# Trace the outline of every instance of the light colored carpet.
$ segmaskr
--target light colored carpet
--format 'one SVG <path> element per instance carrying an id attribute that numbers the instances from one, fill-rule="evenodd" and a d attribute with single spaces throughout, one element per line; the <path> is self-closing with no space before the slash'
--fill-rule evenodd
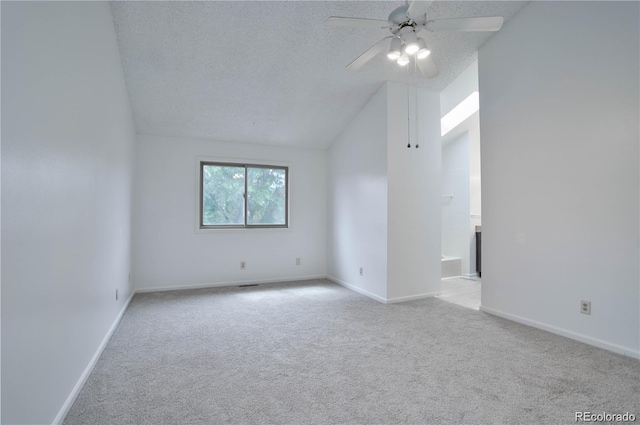
<path id="1" fill-rule="evenodd" d="M 628 411 L 640 416 L 640 365 L 639 361 L 433 298 L 388 305 L 381 304 L 324 280 L 299 283 L 137 294 L 65 420 L 65 425 L 82 424 L 439 424 L 467 423 L 474 424 L 574 423 L 574 411 L 623 413 Z"/>

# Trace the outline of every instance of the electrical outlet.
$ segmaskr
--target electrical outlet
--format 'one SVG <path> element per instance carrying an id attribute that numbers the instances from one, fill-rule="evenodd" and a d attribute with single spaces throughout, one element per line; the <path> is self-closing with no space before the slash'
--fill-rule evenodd
<path id="1" fill-rule="evenodd" d="M 115 299 L 118 300 L 118 289 L 116 289 L 115 294 Z"/>
<path id="2" fill-rule="evenodd" d="M 363 268 L 364 267 L 360 267 L 359 270 L 360 277 L 361 275 L 362 277 L 364 273 Z"/>
<path id="3" fill-rule="evenodd" d="M 301 264 L 301 260 L 300 258 L 296 258 L 296 263 L 295 261 L 296 266 L 300 266 Z"/>
<path id="4" fill-rule="evenodd" d="M 580 312 L 583 314 L 590 315 L 591 313 L 591 302 L 589 301 L 580 300 Z"/>
<path id="5" fill-rule="evenodd" d="M 245 268 L 246 270 L 246 261 L 240 261 L 240 269 L 244 270 Z"/>

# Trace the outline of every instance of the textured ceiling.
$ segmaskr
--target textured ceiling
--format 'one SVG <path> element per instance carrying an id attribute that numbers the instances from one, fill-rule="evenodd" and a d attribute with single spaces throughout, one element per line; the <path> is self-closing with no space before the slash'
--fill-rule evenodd
<path id="1" fill-rule="evenodd" d="M 376 42 L 389 34 L 388 30 L 324 26 L 324 20 L 330 16 L 362 17 L 385 20 L 390 12 L 405 2 L 357 1 L 342 2 L 258 1 L 164 2 L 111 2 L 124 70 L 138 133 L 169 136 L 184 136 L 226 141 L 324 149 L 328 147 L 382 84 L 386 80 L 398 81 L 434 91 L 442 90 L 475 59 L 477 49 L 493 34 L 489 33 L 422 33 L 441 72 L 436 79 L 422 80 L 408 76 L 407 72 L 381 55 L 373 59 L 357 73 L 346 71 L 345 66 Z M 526 2 L 445 1 L 433 3 L 428 13 L 428 19 L 473 16 L 503 16 L 507 22 Z"/>

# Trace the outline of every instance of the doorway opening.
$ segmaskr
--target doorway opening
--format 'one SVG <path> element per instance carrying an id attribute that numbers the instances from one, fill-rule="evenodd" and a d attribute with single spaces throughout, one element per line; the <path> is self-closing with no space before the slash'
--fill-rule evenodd
<path id="1" fill-rule="evenodd" d="M 442 130 L 442 213 L 441 274 L 442 282 L 440 299 L 478 310 L 481 303 L 481 192 L 479 103 L 477 60 L 445 89 L 441 92 Z"/>

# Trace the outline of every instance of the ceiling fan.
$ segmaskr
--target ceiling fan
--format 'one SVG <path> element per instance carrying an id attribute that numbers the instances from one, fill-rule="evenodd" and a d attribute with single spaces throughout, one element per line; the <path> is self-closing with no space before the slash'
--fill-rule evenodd
<path id="1" fill-rule="evenodd" d="M 374 57 L 380 53 L 386 50 L 388 59 L 396 61 L 399 66 L 407 66 L 414 55 L 417 67 L 424 78 L 429 79 L 435 77 L 440 73 L 423 38 L 418 36 L 425 32 L 454 32 L 487 31 L 494 32 L 500 30 L 504 21 L 503 17 L 475 17 L 427 20 L 427 10 L 433 1 L 415 0 L 393 10 L 387 20 L 331 16 L 325 21 L 326 25 L 371 28 L 388 28 L 392 35 L 386 37 L 375 44 L 348 65 L 347 69 L 355 72 Z"/>

